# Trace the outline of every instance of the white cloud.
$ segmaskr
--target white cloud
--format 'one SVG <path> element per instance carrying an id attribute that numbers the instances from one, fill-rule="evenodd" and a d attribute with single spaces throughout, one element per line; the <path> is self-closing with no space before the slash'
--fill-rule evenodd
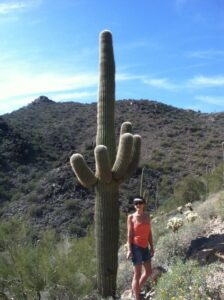
<path id="1" fill-rule="evenodd" d="M 31 102 L 40 95 L 45 95 L 55 100 L 91 100 L 96 101 L 96 92 L 92 91 L 97 91 L 98 75 L 93 73 L 82 73 L 74 75 L 62 75 L 58 73 L 44 73 L 42 74 L 26 73 L 11 72 L 0 74 L 0 114 L 2 114 L 14 110 Z"/>
<path id="2" fill-rule="evenodd" d="M 192 87 L 224 87 L 224 76 L 215 76 L 211 77 L 201 76 L 196 76 L 188 81 L 188 84 Z"/>
<path id="3" fill-rule="evenodd" d="M 219 106 L 224 107 L 224 96 L 212 96 L 202 95 L 198 95 L 200 96 L 196 96 L 195 99 L 201 101 L 205 103 L 211 104 Z"/>
<path id="4" fill-rule="evenodd" d="M 95 74 L 90 74 L 67 75 L 67 76 L 59 74 L 52 73 L 36 74 L 29 74 L 13 73 L 4 78 L 0 79 L 0 91 L 1 89 L 0 100 L 1 102 L 9 98 L 28 95 L 35 94 L 42 94 L 52 92 L 52 93 L 69 90 L 74 90 L 96 86 L 98 81 L 98 76 Z"/>
<path id="5" fill-rule="evenodd" d="M 166 78 L 150 78 L 148 79 L 144 79 L 144 83 L 154 87 L 157 88 L 165 89 L 170 90 L 174 90 L 178 88 L 178 86 L 177 85 L 172 83 Z"/>
<path id="6" fill-rule="evenodd" d="M 0 3 L 0 14 L 7 14 L 13 11 L 22 9 L 28 6 L 25 3 L 21 2 L 16 2 L 14 3 Z"/>
<path id="7" fill-rule="evenodd" d="M 60 101 L 77 100 L 87 100 L 91 97 L 93 102 L 96 101 L 97 92 L 89 92 L 85 91 L 81 92 L 66 92 L 67 91 L 60 93 L 60 92 L 52 96 L 51 98 L 56 101 Z"/>
<path id="8" fill-rule="evenodd" d="M 222 50 L 208 49 L 210 50 L 193 51 L 186 53 L 186 56 L 195 58 L 204 59 L 216 59 L 224 56 L 224 51 Z"/>
<path id="9" fill-rule="evenodd" d="M 41 0 L 27 0 L 25 1 L 6 1 L 2 3 L 0 3 L 0 15 L 7 15 L 14 12 L 23 10 L 29 8 L 33 7 L 40 4 L 41 2 Z"/>
<path id="10" fill-rule="evenodd" d="M 116 76 L 116 80 L 121 81 L 137 80 L 144 80 L 145 78 L 145 76 L 141 75 L 134 75 L 126 73 L 118 73 Z"/>
<path id="11" fill-rule="evenodd" d="M 124 81 L 135 80 L 139 80 L 143 83 L 147 85 L 149 85 L 153 87 L 158 88 L 170 90 L 174 90 L 178 88 L 178 86 L 177 85 L 172 83 L 166 78 L 150 78 L 149 76 L 141 75 L 136 75 L 128 74 L 122 73 L 124 74 L 118 74 L 116 78 L 117 80 Z"/>

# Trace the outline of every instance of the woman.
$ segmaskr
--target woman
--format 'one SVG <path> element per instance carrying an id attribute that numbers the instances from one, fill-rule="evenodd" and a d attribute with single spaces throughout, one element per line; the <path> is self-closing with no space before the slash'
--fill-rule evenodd
<path id="1" fill-rule="evenodd" d="M 132 291 L 134 295 L 136 300 L 140 300 L 140 292 L 141 288 L 151 274 L 151 258 L 154 254 L 150 221 L 149 215 L 144 212 L 144 206 L 145 202 L 142 197 L 138 197 L 133 200 L 136 212 L 128 216 L 127 224 L 128 234 L 128 246 L 127 259 L 132 258 L 134 269 L 134 273 L 132 283 Z M 150 245 L 150 251 L 148 246 Z M 141 271 L 143 267 L 143 272 Z"/>

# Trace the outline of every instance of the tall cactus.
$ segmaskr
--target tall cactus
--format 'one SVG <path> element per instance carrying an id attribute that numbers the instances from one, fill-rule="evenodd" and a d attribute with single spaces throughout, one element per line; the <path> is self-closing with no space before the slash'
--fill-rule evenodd
<path id="1" fill-rule="evenodd" d="M 130 122 L 123 123 L 121 127 L 119 145 L 116 153 L 114 116 L 115 96 L 115 66 L 112 39 L 112 34 L 108 31 L 103 31 L 100 36 L 100 65 L 99 88 L 97 112 L 97 130 L 95 154 L 96 170 L 95 175 L 87 166 L 82 155 L 78 154 L 73 154 L 70 160 L 72 168 L 78 179 L 83 186 L 88 187 L 94 186 L 96 191 L 95 214 L 95 229 L 96 243 L 97 265 L 97 283 L 99 292 L 103 298 L 111 297 L 115 297 L 116 289 L 116 279 L 118 260 L 119 218 L 118 189 L 121 182 L 130 176 L 136 169 L 140 158 L 141 138 L 139 135 L 132 135 L 131 132 L 132 127 Z"/>

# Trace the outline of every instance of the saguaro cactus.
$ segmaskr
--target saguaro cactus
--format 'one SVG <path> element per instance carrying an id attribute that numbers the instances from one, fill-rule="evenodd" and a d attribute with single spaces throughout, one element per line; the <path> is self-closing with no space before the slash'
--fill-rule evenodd
<path id="1" fill-rule="evenodd" d="M 97 130 L 95 154 L 96 168 L 95 174 L 91 171 L 80 154 L 73 154 L 70 160 L 72 168 L 81 184 L 86 187 L 95 186 L 96 195 L 95 210 L 95 227 L 96 243 L 97 265 L 97 276 L 98 290 L 103 298 L 111 297 L 115 297 L 116 289 L 116 279 L 118 260 L 119 216 L 118 191 L 119 184 L 125 179 L 129 177 L 137 167 L 139 161 L 141 144 L 141 136 L 131 134 L 131 122 L 124 122 L 121 127 L 118 150 L 116 152 L 114 116 L 115 96 L 115 66 L 112 39 L 112 34 L 108 31 L 103 31 L 100 36 L 100 65 L 99 90 L 97 112 Z"/>

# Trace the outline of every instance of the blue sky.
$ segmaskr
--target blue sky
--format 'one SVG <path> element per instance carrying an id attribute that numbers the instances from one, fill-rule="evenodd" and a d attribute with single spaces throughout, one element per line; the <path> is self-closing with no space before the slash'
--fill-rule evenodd
<path id="1" fill-rule="evenodd" d="M 104 28 L 112 31 L 113 35 L 116 65 L 116 99 L 145 99 L 154 100 L 181 108 L 199 110 L 203 112 L 215 112 L 224 111 L 224 0 L 115 0 L 111 1 L 91 0 L 14 0 L 10 1 L 0 0 L 0 114 L 10 112 L 28 104 L 40 95 L 45 95 L 56 101 L 96 102 L 98 85 L 98 40 L 99 34 Z"/>

